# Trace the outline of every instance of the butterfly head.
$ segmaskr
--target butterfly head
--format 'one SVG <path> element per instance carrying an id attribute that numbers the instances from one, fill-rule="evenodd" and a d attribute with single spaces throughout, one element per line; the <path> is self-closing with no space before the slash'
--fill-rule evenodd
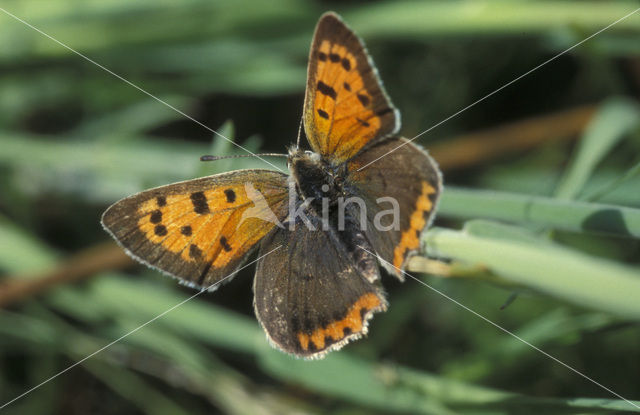
<path id="1" fill-rule="evenodd" d="M 303 150 L 298 147 L 289 148 L 288 165 L 289 169 L 296 183 L 296 186 L 302 198 L 312 197 L 319 200 L 324 197 L 336 198 L 343 193 L 343 186 L 345 174 L 344 166 L 337 167 L 323 158 L 318 153 L 311 151 Z"/>
<path id="2" fill-rule="evenodd" d="M 287 159 L 288 166 L 291 170 L 294 164 L 298 161 L 304 158 L 309 158 L 307 159 L 313 160 L 320 163 L 321 158 L 320 154 L 309 150 L 305 150 L 301 149 L 298 145 L 293 145 L 288 148 L 288 161 Z"/>

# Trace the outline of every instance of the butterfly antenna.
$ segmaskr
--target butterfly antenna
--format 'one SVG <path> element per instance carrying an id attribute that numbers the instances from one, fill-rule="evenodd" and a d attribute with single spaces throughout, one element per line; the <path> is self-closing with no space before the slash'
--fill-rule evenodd
<path id="1" fill-rule="evenodd" d="M 301 116 L 300 120 L 298 133 L 297 138 L 296 147 L 299 148 L 300 146 L 300 140 L 302 131 L 303 123 L 303 117 Z"/>
<path id="2" fill-rule="evenodd" d="M 208 155 L 204 155 L 200 157 L 200 161 L 215 161 L 223 159 L 234 158 L 253 157 L 257 156 L 261 157 L 264 156 L 285 157 L 289 157 L 285 154 L 275 153 L 263 153 L 261 154 L 250 154 L 232 155 L 220 156 Z"/>

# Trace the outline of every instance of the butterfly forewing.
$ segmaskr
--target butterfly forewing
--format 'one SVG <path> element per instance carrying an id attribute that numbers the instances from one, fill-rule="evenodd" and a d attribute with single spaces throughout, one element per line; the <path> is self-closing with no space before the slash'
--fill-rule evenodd
<path id="1" fill-rule="evenodd" d="M 306 94 L 304 108 L 304 124 L 307 137 L 312 148 L 328 160 L 339 162 L 347 160 L 356 154 L 368 143 L 396 132 L 399 127 L 399 116 L 386 94 L 377 75 L 376 70 L 361 40 L 334 13 L 328 13 L 322 16 L 316 28 L 310 53 Z"/>
<path id="2" fill-rule="evenodd" d="M 277 172 L 262 170 L 245 170 L 221 174 L 173 184 L 142 192 L 115 203 L 103 214 L 102 224 L 126 250 L 135 258 L 195 286 L 207 287 L 225 277 L 236 269 L 255 245 L 288 213 L 287 176 Z"/>

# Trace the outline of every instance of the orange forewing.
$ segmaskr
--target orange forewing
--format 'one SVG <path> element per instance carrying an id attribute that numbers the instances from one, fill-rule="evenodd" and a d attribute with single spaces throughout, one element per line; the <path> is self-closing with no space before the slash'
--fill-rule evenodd
<path id="1" fill-rule="evenodd" d="M 399 127 L 399 116 L 386 94 L 376 73 L 375 68 L 361 40 L 333 13 L 327 13 L 320 20 L 316 29 L 310 53 L 304 113 L 305 132 L 312 148 L 326 158 L 337 162 L 346 161 L 355 155 L 368 143 L 396 132 Z"/>
<path id="2" fill-rule="evenodd" d="M 241 170 L 173 184 L 146 191 L 124 199 L 111 206 L 104 214 L 102 220 L 103 225 L 134 258 L 194 285 L 208 287 L 226 276 L 237 268 L 249 252 L 277 223 L 285 218 L 287 213 L 287 176 L 277 172 L 262 170 Z"/>

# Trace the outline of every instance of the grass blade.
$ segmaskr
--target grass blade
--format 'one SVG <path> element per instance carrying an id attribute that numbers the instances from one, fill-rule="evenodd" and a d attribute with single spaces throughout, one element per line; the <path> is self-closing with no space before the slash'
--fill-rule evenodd
<path id="1" fill-rule="evenodd" d="M 431 254 L 473 264 L 481 264 L 503 278 L 582 306 L 637 320 L 640 318 L 640 273 L 639 269 L 591 256 L 542 240 L 537 243 L 520 238 L 512 238 L 512 232 L 527 232 L 523 229 L 482 221 L 468 223 L 462 231 L 435 228 L 428 232 L 424 239 Z M 505 236 L 498 236 L 501 232 Z"/>
<path id="2" fill-rule="evenodd" d="M 612 205 L 564 200 L 560 200 L 552 198 L 503 192 L 464 189 L 446 186 L 438 212 L 438 216 L 460 218 L 477 218 L 492 219 L 525 224 L 539 225 L 547 228 L 558 229 L 576 232 L 582 232 L 640 238 L 640 209 Z"/>
<path id="3" fill-rule="evenodd" d="M 622 138 L 630 131 L 636 128 L 640 123 L 640 111 L 635 103 L 626 99 L 614 99 L 604 104 L 596 114 L 593 120 L 587 128 L 581 140 L 574 158 L 567 169 L 556 190 L 556 197 L 563 199 L 573 199 L 578 196 L 597 165 Z"/>

